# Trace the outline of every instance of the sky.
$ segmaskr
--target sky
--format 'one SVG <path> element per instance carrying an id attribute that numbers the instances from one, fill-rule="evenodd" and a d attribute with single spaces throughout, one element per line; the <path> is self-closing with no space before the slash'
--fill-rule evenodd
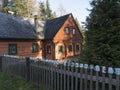
<path id="1" fill-rule="evenodd" d="M 89 15 L 89 11 L 85 10 L 88 8 L 89 10 L 91 8 L 89 2 L 92 0 L 49 0 L 50 5 L 50 9 L 51 8 L 53 12 L 54 10 L 57 14 L 57 16 L 59 16 L 63 14 L 63 11 L 61 14 L 60 9 L 60 7 L 64 7 L 62 8 L 66 11 L 64 12 L 65 14 L 72 13 L 75 19 L 76 17 L 79 21 L 79 23 L 84 22 L 85 22 L 86 17 Z M 43 1 L 46 2 L 46 0 L 37 0 L 39 3 L 39 1 Z"/>

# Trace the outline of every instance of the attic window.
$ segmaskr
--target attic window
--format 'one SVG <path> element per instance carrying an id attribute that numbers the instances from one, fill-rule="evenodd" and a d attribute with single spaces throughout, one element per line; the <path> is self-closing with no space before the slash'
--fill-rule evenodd
<path id="1" fill-rule="evenodd" d="M 65 30 L 66 34 L 69 34 L 70 30 L 69 32 L 69 27 L 66 27 Z"/>
<path id="2" fill-rule="evenodd" d="M 77 34 L 76 33 L 76 29 L 74 27 L 73 29 L 73 35 Z"/>

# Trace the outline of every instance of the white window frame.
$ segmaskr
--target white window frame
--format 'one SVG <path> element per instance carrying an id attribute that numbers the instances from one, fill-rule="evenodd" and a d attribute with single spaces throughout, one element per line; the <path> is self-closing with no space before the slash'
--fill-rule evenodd
<path id="1" fill-rule="evenodd" d="M 70 33 L 69 28 L 70 27 L 66 27 L 65 29 L 65 33 L 68 34 Z"/>
<path id="2" fill-rule="evenodd" d="M 70 44 L 68 46 L 68 52 L 73 52 L 73 46 L 74 45 Z M 71 47 L 71 48 L 70 49 L 70 47 Z"/>
<path id="3" fill-rule="evenodd" d="M 73 33 L 74 36 L 76 33 L 76 29 L 74 27 L 72 31 Z"/>
<path id="4" fill-rule="evenodd" d="M 80 44 L 76 44 L 75 47 L 75 51 L 76 53 L 80 52 L 81 48 L 80 49 Z M 79 46 L 79 51 L 77 47 L 77 46 Z"/>

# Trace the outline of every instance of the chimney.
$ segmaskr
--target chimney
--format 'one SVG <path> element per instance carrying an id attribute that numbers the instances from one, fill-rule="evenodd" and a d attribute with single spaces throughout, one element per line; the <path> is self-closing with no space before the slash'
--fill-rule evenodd
<path id="1" fill-rule="evenodd" d="M 35 31 L 37 33 L 38 22 L 37 19 L 37 15 L 34 15 L 34 19 Z"/>
<path id="2" fill-rule="evenodd" d="M 44 39 L 44 26 L 45 22 L 43 21 L 38 21 L 38 16 L 36 15 L 34 15 L 34 22 L 35 32 L 38 38 L 40 39 Z"/>

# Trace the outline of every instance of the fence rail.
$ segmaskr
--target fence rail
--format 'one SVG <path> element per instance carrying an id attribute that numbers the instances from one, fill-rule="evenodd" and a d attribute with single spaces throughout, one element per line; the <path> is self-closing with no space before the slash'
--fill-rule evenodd
<path id="1" fill-rule="evenodd" d="M 112 67 L 106 68 L 105 66 L 101 67 L 100 68 L 97 64 L 96 66 L 84 64 L 74 63 L 68 63 L 64 62 L 60 63 L 55 61 L 45 60 L 37 60 L 39 59 L 33 60 L 33 58 L 26 57 L 28 58 L 20 57 L 14 57 L 7 55 L 3 55 L 1 56 L 0 57 L 0 69 L 4 72 L 12 74 L 27 80 L 28 81 L 32 81 L 38 85 L 41 85 L 45 87 L 46 89 L 44 90 L 120 90 L 120 68 L 110 68 Z"/>

